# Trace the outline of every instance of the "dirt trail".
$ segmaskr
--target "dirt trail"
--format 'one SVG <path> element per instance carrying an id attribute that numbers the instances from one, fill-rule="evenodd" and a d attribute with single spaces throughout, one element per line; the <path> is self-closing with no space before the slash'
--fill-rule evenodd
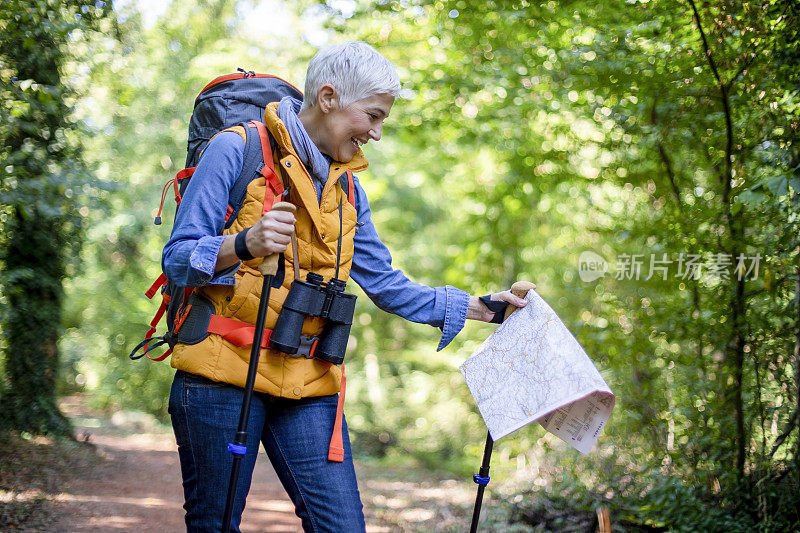
<path id="1" fill-rule="evenodd" d="M 67 398 L 61 404 L 65 413 L 72 418 L 78 436 L 90 435 L 89 442 L 94 444 L 104 460 L 86 471 L 76 474 L 62 493 L 56 496 L 52 503 L 54 514 L 60 519 L 43 530 L 49 532 L 185 532 L 181 477 L 176 445 L 172 434 L 144 420 L 131 420 L 123 415 L 111 419 L 119 425 L 109 424 L 105 419 L 95 416 L 76 398 Z M 300 520 L 295 516 L 292 505 L 265 456 L 261 451 L 242 522 L 242 530 L 287 533 L 301 532 Z"/>
<path id="2" fill-rule="evenodd" d="M 89 531 L 95 532 L 168 533 L 185 531 L 181 478 L 177 450 L 172 432 L 141 413 L 118 413 L 109 419 L 88 409 L 81 397 L 67 397 L 60 402 L 62 411 L 71 418 L 78 438 L 95 446 L 97 454 L 81 453 L 89 460 L 77 461 L 68 468 L 56 491 L 47 490 L 47 504 L 38 521 L 29 524 L 23 531 L 67 533 Z M 468 528 L 474 497 L 474 489 L 471 483 L 455 479 L 451 475 L 422 468 L 389 467 L 361 463 L 356 466 L 367 526 L 367 533 L 460 532 Z M 300 521 L 265 454 L 260 451 L 242 523 L 244 532 L 302 532 Z M 506 531 L 489 525 L 485 531 Z"/>

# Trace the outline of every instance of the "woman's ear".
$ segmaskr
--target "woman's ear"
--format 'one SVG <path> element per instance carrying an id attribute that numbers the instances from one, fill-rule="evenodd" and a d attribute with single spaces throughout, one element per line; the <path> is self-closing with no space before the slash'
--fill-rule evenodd
<path id="1" fill-rule="evenodd" d="M 330 84 L 325 84 L 318 90 L 317 101 L 319 108 L 324 114 L 334 110 L 338 107 L 338 95 L 334 87 Z"/>

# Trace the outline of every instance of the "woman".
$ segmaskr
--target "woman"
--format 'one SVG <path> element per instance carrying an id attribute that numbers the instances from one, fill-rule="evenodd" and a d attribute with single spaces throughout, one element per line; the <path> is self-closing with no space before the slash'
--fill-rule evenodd
<path id="1" fill-rule="evenodd" d="M 305 280 L 312 271 L 326 280 L 352 278 L 380 308 L 410 320 L 440 327 L 443 332 L 439 348 L 445 347 L 462 328 L 466 318 L 489 321 L 496 315 L 479 299 L 453 287 L 428 287 L 409 281 L 402 272 L 391 267 L 391 256 L 376 234 L 367 198 L 356 177 L 353 181 L 353 198 L 348 197 L 346 173 L 362 171 L 368 166 L 360 147 L 381 138 L 382 128 L 401 86 L 392 64 L 364 42 L 351 42 L 321 50 L 309 63 L 303 102 L 289 97 L 267 106 L 264 121 L 277 147 L 273 154 L 275 169 L 290 192 L 283 199 L 297 206 L 296 214 L 274 210 L 261 215 L 268 188 L 264 179 L 255 179 L 248 188 L 246 200 L 233 225 L 224 229 L 228 192 L 242 168 L 244 145 L 241 131 L 225 131 L 211 140 L 185 193 L 162 261 L 165 274 L 181 286 L 196 287 L 222 319 L 253 324 L 262 283 L 257 268 L 261 257 L 283 253 L 285 266 L 283 282 L 272 289 L 266 327 L 272 329 L 294 278 Z M 247 454 L 243 460 L 232 526 L 237 532 L 260 440 L 307 531 L 364 531 L 365 524 L 344 420 L 341 425 L 343 447 L 329 451 L 342 375 L 341 368 L 315 357 L 264 350 L 260 360 L 248 427 Z M 250 347 L 235 345 L 213 333 L 196 344 L 176 344 L 171 363 L 177 370 L 168 406 L 179 448 L 185 495 L 186 522 L 188 531 L 220 531 L 231 462 L 226 446 L 236 430 Z M 318 339 L 325 323 L 319 318 L 305 318 L 303 339 Z M 491 300 L 524 306 L 526 301 L 506 291 L 491 295 Z"/>

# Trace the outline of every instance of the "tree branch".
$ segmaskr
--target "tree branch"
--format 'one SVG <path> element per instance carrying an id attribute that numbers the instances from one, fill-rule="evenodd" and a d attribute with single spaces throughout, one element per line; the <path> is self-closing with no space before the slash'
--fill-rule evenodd
<path id="1" fill-rule="evenodd" d="M 732 162 L 733 140 L 733 131 L 731 111 L 728 92 L 728 88 L 722 80 L 711 50 L 694 0 L 688 0 L 693 11 L 694 17 L 700 36 L 706 58 L 716 80 L 722 102 L 726 126 L 725 172 L 723 179 L 723 189 L 722 200 L 728 210 L 730 209 L 728 205 L 732 183 Z"/>
<path id="2" fill-rule="evenodd" d="M 683 204 L 680 195 L 680 191 L 677 185 L 674 172 L 671 161 L 664 147 L 663 140 L 663 135 L 661 135 L 661 130 L 658 126 L 657 104 L 657 100 L 654 100 L 651 111 L 651 123 L 658 129 L 660 137 L 657 142 L 657 148 L 665 168 L 666 174 L 676 201 L 680 210 L 683 211 Z"/>
<path id="3" fill-rule="evenodd" d="M 773 447 L 770 453 L 770 458 L 772 458 L 780 447 L 798 426 L 800 415 L 800 407 L 797 407 L 788 422 L 785 429 L 776 439 L 773 445 Z"/>
<path id="4" fill-rule="evenodd" d="M 674 171 L 673 172 L 671 161 L 664 147 L 663 143 L 660 139 L 657 143 L 658 151 L 664 165 L 668 180 L 677 203 L 680 210 L 683 211 L 683 204 L 680 195 L 680 191 L 676 183 Z"/>
<path id="5" fill-rule="evenodd" d="M 720 86 L 725 86 L 722 81 L 707 40 L 707 38 L 703 29 L 699 14 L 695 4 L 694 0 L 688 0 L 689 3 L 693 11 L 694 16 L 701 38 L 705 54 L 712 72 Z"/>

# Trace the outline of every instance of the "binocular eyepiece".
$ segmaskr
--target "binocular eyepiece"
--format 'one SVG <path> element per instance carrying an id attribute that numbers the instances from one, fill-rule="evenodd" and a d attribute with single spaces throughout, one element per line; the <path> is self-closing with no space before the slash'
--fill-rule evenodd
<path id="1" fill-rule="evenodd" d="M 326 324 L 314 352 L 315 357 L 333 364 L 342 364 L 345 354 L 355 308 L 356 296 L 344 292 L 347 283 L 335 278 L 325 283 L 322 276 L 312 272 L 307 275 L 306 281 L 294 280 L 291 287 L 270 338 L 270 347 L 288 354 L 296 354 L 300 345 L 301 332 L 305 316 L 326 318 Z"/>

